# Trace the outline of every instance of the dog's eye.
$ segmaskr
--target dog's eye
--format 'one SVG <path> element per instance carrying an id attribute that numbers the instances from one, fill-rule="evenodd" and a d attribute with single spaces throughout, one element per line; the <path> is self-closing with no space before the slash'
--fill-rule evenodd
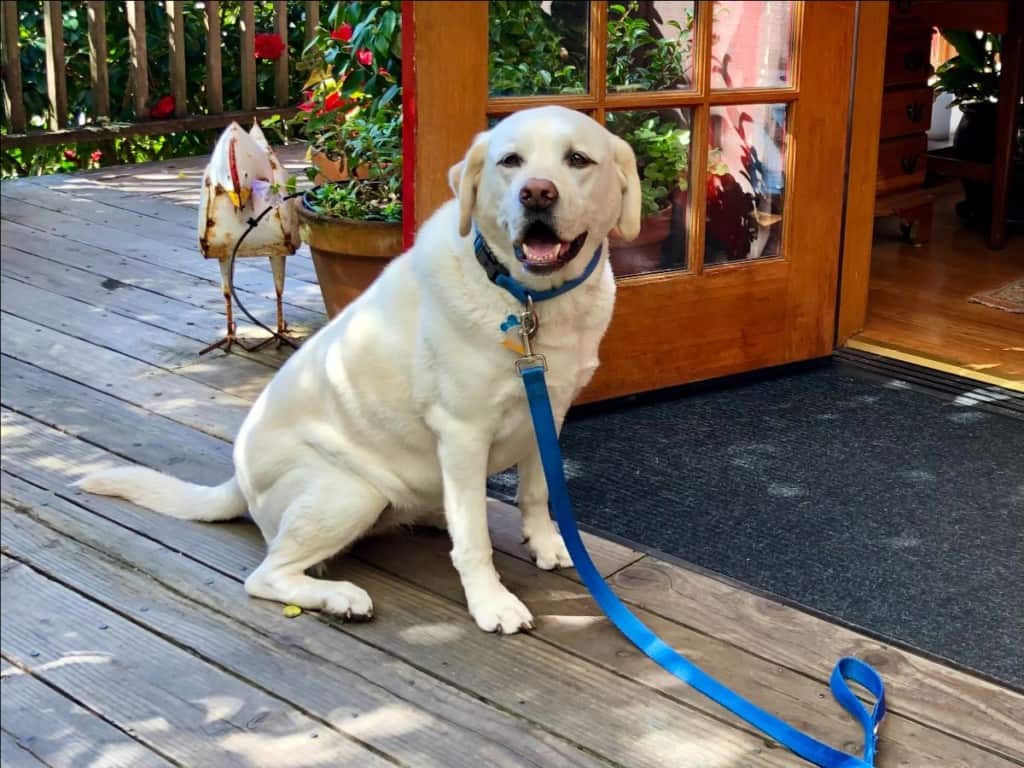
<path id="1" fill-rule="evenodd" d="M 500 159 L 498 164 L 507 168 L 517 168 L 522 165 L 523 159 L 518 153 L 508 153 Z"/>
<path id="2" fill-rule="evenodd" d="M 572 152 L 567 156 L 566 160 L 570 167 L 578 169 L 594 164 L 594 161 L 585 155 L 579 152 Z"/>

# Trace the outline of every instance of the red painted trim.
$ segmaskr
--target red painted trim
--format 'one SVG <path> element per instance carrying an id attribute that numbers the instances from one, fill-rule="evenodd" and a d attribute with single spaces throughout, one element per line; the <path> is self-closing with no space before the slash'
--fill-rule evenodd
<path id="1" fill-rule="evenodd" d="M 415 199 L 416 139 L 416 101 L 414 45 L 415 37 L 414 9 L 415 5 L 414 0 L 403 0 L 401 8 L 402 82 L 403 126 L 402 133 L 403 168 L 402 189 L 403 213 L 403 240 L 406 250 L 413 244 L 416 228 Z"/>

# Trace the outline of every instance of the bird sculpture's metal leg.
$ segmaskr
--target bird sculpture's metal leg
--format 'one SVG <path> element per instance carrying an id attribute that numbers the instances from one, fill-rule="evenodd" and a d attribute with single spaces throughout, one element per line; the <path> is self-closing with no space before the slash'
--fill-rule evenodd
<path id="1" fill-rule="evenodd" d="M 198 354 L 202 355 L 220 347 L 227 353 L 235 343 L 239 343 L 236 334 L 236 326 L 233 319 L 231 258 L 219 259 L 222 281 L 222 289 L 225 301 L 227 332 L 223 338 L 208 345 Z"/>
<path id="2" fill-rule="evenodd" d="M 286 255 L 282 255 L 270 257 L 276 296 L 277 333 L 284 334 L 287 330 L 287 326 L 283 312 L 283 294 L 285 278 Z"/>
<path id="3" fill-rule="evenodd" d="M 276 315 L 277 321 L 276 336 L 260 343 L 253 349 L 261 349 L 276 340 L 278 348 L 286 343 L 293 347 L 297 346 L 286 335 L 288 328 L 284 317 L 283 304 L 283 294 L 285 278 L 286 255 L 270 256 L 276 297 Z"/>

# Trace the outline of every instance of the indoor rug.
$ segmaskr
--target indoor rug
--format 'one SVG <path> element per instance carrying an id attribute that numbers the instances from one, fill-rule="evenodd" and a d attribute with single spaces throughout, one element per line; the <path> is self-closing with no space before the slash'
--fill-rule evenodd
<path id="1" fill-rule="evenodd" d="M 1024 411 L 1024 396 L 971 382 L 927 391 L 935 372 L 925 372 L 920 379 L 866 370 L 835 360 L 770 376 L 679 390 L 672 394 L 585 407 L 571 413 L 561 437 L 574 507 L 582 526 L 641 549 L 705 569 L 886 640 L 936 656 L 1017 687 L 1024 686 Z M 509 501 L 514 497 L 514 473 L 492 477 L 490 494 Z"/>
<path id="2" fill-rule="evenodd" d="M 968 301 L 1012 313 L 1024 313 L 1024 277 L 1006 284 L 995 289 L 978 293 L 970 297 Z"/>

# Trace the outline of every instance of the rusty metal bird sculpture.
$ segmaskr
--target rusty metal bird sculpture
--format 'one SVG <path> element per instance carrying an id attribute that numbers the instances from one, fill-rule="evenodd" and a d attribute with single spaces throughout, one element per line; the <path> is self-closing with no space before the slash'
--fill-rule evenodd
<path id="1" fill-rule="evenodd" d="M 198 220 L 199 246 L 204 257 L 219 259 L 226 308 L 227 330 L 225 337 L 209 345 L 200 354 L 219 348 L 228 349 L 238 341 L 233 316 L 232 295 L 233 261 L 235 257 L 263 256 L 270 259 L 277 302 L 277 333 L 283 335 L 287 328 L 283 313 L 283 296 L 286 257 L 295 252 L 301 243 L 297 217 L 292 200 L 280 200 L 288 182 L 288 174 L 269 145 L 256 121 L 248 133 L 236 123 L 231 123 L 218 140 L 203 177 Z M 258 217 L 270 206 L 276 206 L 266 216 Z M 258 223 L 252 228 L 252 222 L 259 218 Z"/>

